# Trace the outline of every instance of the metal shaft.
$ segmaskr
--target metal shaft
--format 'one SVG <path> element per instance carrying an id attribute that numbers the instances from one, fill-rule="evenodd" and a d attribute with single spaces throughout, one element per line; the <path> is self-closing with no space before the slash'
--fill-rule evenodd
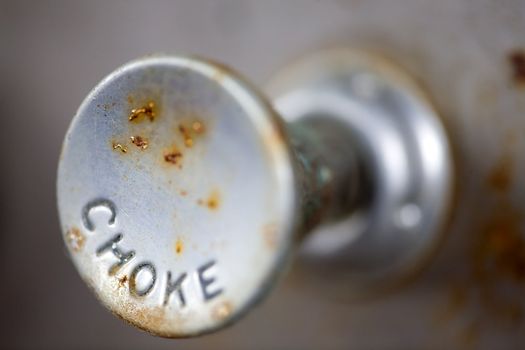
<path id="1" fill-rule="evenodd" d="M 302 220 L 301 235 L 307 234 L 313 228 L 324 223 L 328 223 L 349 215 L 367 199 L 370 187 L 366 184 L 363 163 L 359 158 L 358 151 L 350 130 L 342 123 L 332 118 L 324 116 L 313 116 L 308 118 L 288 124 L 287 129 L 295 157 L 298 179 L 299 193 L 301 194 Z"/>

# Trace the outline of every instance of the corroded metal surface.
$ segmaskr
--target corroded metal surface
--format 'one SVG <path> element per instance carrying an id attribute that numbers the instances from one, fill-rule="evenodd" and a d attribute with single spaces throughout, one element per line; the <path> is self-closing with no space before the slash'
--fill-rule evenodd
<path id="1" fill-rule="evenodd" d="M 308 246 L 311 256 L 338 263 L 345 283 L 362 294 L 399 280 L 410 271 L 418 269 L 442 237 L 442 227 L 451 206 L 453 172 L 448 140 L 440 121 L 427 99 L 397 67 L 373 55 L 342 50 L 319 54 L 278 77 L 276 107 L 292 122 L 284 127 L 272 108 L 232 71 L 223 66 L 193 58 L 161 56 L 139 59 L 110 74 L 88 95 L 71 124 L 64 143 L 58 170 L 58 207 L 65 240 L 78 271 L 102 303 L 121 318 L 149 332 L 168 337 L 186 337 L 210 332 L 233 322 L 266 294 L 289 254 L 291 243 L 319 225 L 322 229 Z M 334 248 L 334 228 L 320 225 L 340 224 Z M 356 224 L 353 213 L 357 212 L 360 219 Z M 333 281 L 327 288 L 338 289 Z"/>
<path id="2" fill-rule="evenodd" d="M 159 56 L 139 60 L 126 65 L 109 76 L 92 91 L 81 106 L 66 136 L 62 151 L 57 180 L 59 212 L 65 240 L 70 250 L 72 259 L 84 280 L 111 311 L 140 328 L 166 337 L 183 337 L 202 333 L 219 328 L 236 318 L 261 296 L 280 268 L 294 238 L 297 206 L 291 155 L 274 112 L 243 82 L 222 67 L 196 59 Z"/>
<path id="3" fill-rule="evenodd" d="M 525 96 L 513 55 L 525 49 L 525 11 L 522 0 L 454 0 L 432 1 L 409 0 L 343 1 L 254 1 L 226 2 L 203 0 L 187 2 L 137 2 L 132 5 L 115 2 L 47 2 L 4 1 L 0 5 L 0 36 L 4 45 L 0 53 L 2 76 L 2 144 L 5 150 L 2 177 L 2 274 L 5 287 L 0 290 L 4 303 L 2 312 L 3 342 L 12 348 L 78 348 L 81 343 L 85 348 L 171 349 L 178 347 L 193 349 L 301 348 L 380 349 L 520 349 L 525 340 L 522 297 L 521 252 L 505 260 L 485 243 L 491 232 L 502 232 L 509 242 L 519 242 L 523 234 L 525 203 L 524 199 L 525 143 L 523 139 Z M 431 95 L 452 136 L 460 177 L 456 210 L 445 243 L 433 265 L 411 284 L 380 298 L 350 303 L 343 294 L 336 299 L 326 294 L 325 285 L 308 279 L 298 264 L 266 302 L 242 322 L 220 333 L 190 341 L 167 341 L 137 332 L 101 309 L 80 280 L 63 253 L 63 241 L 58 239 L 54 189 L 57 156 L 64 133 L 79 102 L 101 77 L 126 60 L 153 52 L 192 52 L 228 63 L 261 84 L 277 70 L 308 52 L 335 45 L 373 49 L 394 60 L 418 78 Z M 522 244 L 497 244 L 505 250 Z"/>

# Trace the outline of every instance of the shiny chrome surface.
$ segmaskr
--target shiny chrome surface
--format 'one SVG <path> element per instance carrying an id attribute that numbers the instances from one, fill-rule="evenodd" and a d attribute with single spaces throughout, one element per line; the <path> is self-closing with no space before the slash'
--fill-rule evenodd
<path id="1" fill-rule="evenodd" d="M 284 265 L 293 241 L 318 226 L 324 233 L 316 233 L 307 244 L 307 251 L 345 265 L 357 278 L 344 273 L 344 281 L 362 292 L 375 285 L 398 280 L 410 269 L 418 269 L 440 236 L 440 228 L 450 206 L 451 164 L 448 142 L 436 113 L 407 77 L 375 56 L 342 51 L 320 54 L 298 68 L 282 75 L 276 107 L 291 120 L 285 128 L 270 106 L 234 72 L 222 66 L 194 58 L 155 56 L 131 62 L 108 76 L 88 95 L 74 118 L 63 145 L 57 178 L 58 205 L 64 238 L 79 273 L 103 304 L 118 316 L 144 330 L 166 337 L 186 337 L 214 331 L 236 320 L 263 297 Z M 340 224 L 347 223 L 345 241 L 334 244 L 334 236 L 342 234 L 322 225 Z M 357 215 L 362 225 L 354 222 Z"/>
<path id="2" fill-rule="evenodd" d="M 353 286 L 356 294 L 363 294 L 398 280 L 402 276 L 421 268 L 422 261 L 427 260 L 443 239 L 444 227 L 450 214 L 454 188 L 453 160 L 449 142 L 441 119 L 421 88 L 399 67 L 376 54 L 345 49 L 325 51 L 306 58 L 278 73 L 268 88 L 278 112 L 291 124 L 306 121 L 321 123 L 326 120 L 336 119 L 350 131 L 349 137 L 353 138 L 366 179 L 362 180 L 360 184 L 364 199 L 357 211 L 339 220 L 320 227 L 307 239 L 303 252 L 307 259 L 330 270 L 337 266 L 346 270 L 336 277 Z"/>
<path id="3" fill-rule="evenodd" d="M 525 102 L 523 84 L 513 58 L 525 52 L 525 14 L 522 0 L 454 0 L 432 1 L 411 0 L 287 1 L 176 1 L 92 2 L 7 0 L 0 2 L 0 40 L 4 45 L 0 52 L 2 123 L 2 163 L 0 175 L 0 249 L 3 305 L 0 320 L 4 333 L 0 342 L 6 348 L 34 348 L 219 349 L 422 349 L 521 349 L 525 339 L 523 276 L 519 272 L 524 260 L 522 244 L 525 207 L 524 195 L 525 142 L 523 138 Z M 395 292 L 355 302 L 348 300 L 344 282 L 334 296 L 301 259 L 296 259 L 287 276 L 260 306 L 232 327 L 205 337 L 188 340 L 167 340 L 136 331 L 105 310 L 84 285 L 65 251 L 56 212 L 56 167 L 63 137 L 80 102 L 100 79 L 127 60 L 153 52 L 192 53 L 219 60 L 239 70 L 260 86 L 277 70 L 312 52 L 336 46 L 364 48 L 379 52 L 402 66 L 429 92 L 451 138 L 459 176 L 455 210 L 441 250 L 423 274 Z M 513 242 L 502 246 L 496 242 Z"/>
<path id="4" fill-rule="evenodd" d="M 66 136 L 58 172 L 58 204 L 64 237 L 74 262 L 82 277 L 99 298 L 112 312 L 141 328 L 153 333 L 170 337 L 191 336 L 216 329 L 236 318 L 257 300 L 280 269 L 296 230 L 297 206 L 291 155 L 273 111 L 244 83 L 233 74 L 216 65 L 195 59 L 159 56 L 137 60 L 115 71 L 92 91 L 80 108 Z"/>

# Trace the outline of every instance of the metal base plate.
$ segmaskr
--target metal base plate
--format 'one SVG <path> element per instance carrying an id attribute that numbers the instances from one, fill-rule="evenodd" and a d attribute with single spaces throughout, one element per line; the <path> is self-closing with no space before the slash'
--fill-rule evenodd
<path id="1" fill-rule="evenodd" d="M 453 189 L 453 165 L 450 147 L 442 121 L 421 89 L 397 67 L 386 60 L 372 54 L 345 50 L 335 50 L 322 53 L 297 63 L 278 73 L 267 89 L 278 112 L 290 123 L 314 114 L 345 121 L 358 145 L 362 163 L 370 180 L 372 193 L 365 208 L 343 220 L 318 229 L 306 239 L 302 252 L 305 260 L 315 262 L 314 267 L 322 269 L 324 279 L 329 271 L 335 271 L 334 276 L 345 281 L 352 291 L 370 291 L 370 287 L 389 284 L 420 268 L 435 249 L 442 238 L 443 226 L 449 216 Z"/>

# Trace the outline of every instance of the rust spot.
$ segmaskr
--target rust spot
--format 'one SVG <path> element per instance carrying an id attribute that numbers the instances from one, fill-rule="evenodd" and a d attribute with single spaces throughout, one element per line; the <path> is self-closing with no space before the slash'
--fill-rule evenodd
<path id="1" fill-rule="evenodd" d="M 148 141 L 144 138 L 140 136 L 131 136 L 130 139 L 132 143 L 143 150 L 147 149 L 148 145 Z"/>
<path id="2" fill-rule="evenodd" d="M 191 148 L 193 145 L 193 140 L 189 130 L 183 125 L 181 125 L 183 124 L 179 125 L 179 130 L 181 134 L 182 134 L 184 139 L 184 143 L 186 147 Z"/>
<path id="3" fill-rule="evenodd" d="M 181 196 L 186 196 L 188 194 L 186 190 L 180 190 L 180 192 L 179 192 Z"/>
<path id="4" fill-rule="evenodd" d="M 162 307 L 140 307 L 136 306 L 131 303 L 126 303 L 121 306 L 122 310 L 112 310 L 115 314 L 125 321 L 141 329 L 151 333 L 167 337 L 177 336 L 166 331 L 166 309 Z"/>
<path id="5" fill-rule="evenodd" d="M 184 245 L 181 239 L 179 238 L 178 237 L 175 243 L 175 251 L 177 255 L 183 254 L 182 253 L 184 249 Z"/>
<path id="6" fill-rule="evenodd" d="M 128 279 L 127 275 L 124 275 L 124 276 L 118 279 L 118 288 L 121 288 L 125 286 L 128 281 Z"/>
<path id="7" fill-rule="evenodd" d="M 274 250 L 277 246 L 278 237 L 277 234 L 277 224 L 275 223 L 271 223 L 264 225 L 262 230 L 263 238 L 265 243 L 268 248 Z"/>
<path id="8" fill-rule="evenodd" d="M 286 148 L 286 143 L 284 134 L 284 130 L 282 130 L 280 126 L 276 127 L 272 127 L 271 129 L 264 133 L 263 137 L 263 141 L 265 145 L 271 153 L 277 153 L 282 152 L 282 150 Z"/>
<path id="9" fill-rule="evenodd" d="M 212 309 L 212 318 L 217 321 L 220 321 L 225 319 L 230 316 L 233 310 L 232 304 L 228 301 L 224 301 L 219 304 Z"/>
<path id="10" fill-rule="evenodd" d="M 151 101 L 145 105 L 139 108 L 136 108 L 132 109 L 129 115 L 128 120 L 131 121 L 137 121 L 137 122 L 143 119 L 144 117 L 152 121 L 154 120 L 156 116 L 155 109 L 155 103 Z M 129 101 L 129 96 L 128 99 Z"/>
<path id="11" fill-rule="evenodd" d="M 197 202 L 198 205 L 203 205 L 207 206 L 210 210 L 216 210 L 218 209 L 220 205 L 220 201 L 221 197 L 219 191 L 215 190 L 210 193 L 210 194 L 206 200 L 198 199 Z"/>
<path id="12" fill-rule="evenodd" d="M 195 133 L 200 134 L 204 132 L 204 127 L 203 123 L 199 122 L 200 121 L 196 121 L 192 123 L 192 128 Z"/>
<path id="13" fill-rule="evenodd" d="M 164 154 L 164 158 L 165 162 L 175 165 L 180 165 L 180 164 L 182 160 L 183 154 L 179 151 L 176 149 Z"/>
<path id="14" fill-rule="evenodd" d="M 66 240 L 71 249 L 75 252 L 77 252 L 81 251 L 85 243 L 86 238 L 85 237 L 82 233 L 77 227 L 72 227 L 74 228 L 69 229 L 66 234 Z"/>
<path id="15" fill-rule="evenodd" d="M 502 157 L 500 161 L 492 170 L 489 174 L 487 181 L 490 188 L 496 191 L 501 192 L 506 192 L 510 189 L 512 182 L 512 174 L 514 169 L 514 165 L 513 160 L 510 156 L 506 155 L 507 156 Z"/>
<path id="16" fill-rule="evenodd" d="M 199 121 L 195 121 L 187 125 L 183 124 L 179 124 L 178 131 L 182 134 L 184 141 L 185 147 L 191 148 L 194 144 L 196 137 L 204 132 L 204 124 Z"/>
<path id="17" fill-rule="evenodd" d="M 123 154 L 127 153 L 128 150 L 126 146 L 123 146 L 123 145 L 119 143 L 113 142 L 112 145 L 113 150 L 120 150 Z"/>
<path id="18" fill-rule="evenodd" d="M 503 279 L 512 281 L 521 284 L 525 284 L 525 241 L 522 236 L 519 227 L 522 217 L 509 203 L 502 203 L 500 208 L 489 220 L 485 225 L 484 231 L 478 245 L 475 250 L 473 256 L 474 267 L 473 271 L 475 279 L 480 283 L 492 282 Z"/>
<path id="19" fill-rule="evenodd" d="M 525 86 L 525 51 L 521 49 L 515 49 L 508 54 L 508 60 L 511 67 L 512 73 L 512 77 L 515 83 L 519 85 Z"/>
<path id="20" fill-rule="evenodd" d="M 470 250 L 466 256 L 465 271 L 460 277 L 460 282 L 452 282 L 453 288 L 448 298 L 448 304 L 440 321 L 446 324 L 455 317 L 469 317 L 467 325 L 461 330 L 460 339 L 467 344 L 475 344 L 484 333 L 479 331 L 484 327 L 508 327 L 513 330 L 523 324 L 525 313 L 525 305 L 522 301 L 522 296 L 525 291 L 525 239 L 522 228 L 524 213 L 516 208 L 509 196 L 514 179 L 513 174 L 513 161 L 509 154 L 505 154 L 501 159 L 487 175 L 486 182 L 488 191 L 487 196 L 491 192 L 498 196 L 487 197 L 495 199 L 488 216 L 482 217 L 481 222 L 477 223 L 470 242 Z M 470 311 L 477 310 L 473 317 Z"/>

